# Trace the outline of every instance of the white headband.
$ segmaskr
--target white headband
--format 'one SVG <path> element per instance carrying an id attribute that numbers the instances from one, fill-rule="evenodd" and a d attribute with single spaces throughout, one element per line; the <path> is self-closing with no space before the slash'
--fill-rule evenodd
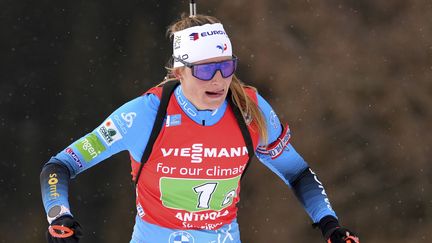
<path id="1" fill-rule="evenodd" d="M 232 48 L 231 43 L 221 23 L 216 23 L 214 24 L 207 24 L 200 26 L 195 26 L 174 33 L 173 46 L 173 55 L 187 62 L 191 63 L 211 58 L 223 56 L 232 56 Z M 178 61 L 174 61 L 174 67 L 185 66 Z"/>

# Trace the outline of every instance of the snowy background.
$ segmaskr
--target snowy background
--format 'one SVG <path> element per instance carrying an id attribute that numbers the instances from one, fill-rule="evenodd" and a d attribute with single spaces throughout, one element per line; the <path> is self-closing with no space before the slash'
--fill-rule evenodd
<path id="1" fill-rule="evenodd" d="M 262 95 L 270 101 L 282 120 L 289 122 L 293 135 L 292 143 L 319 175 L 340 218 L 341 223 L 359 234 L 364 242 L 430 242 L 432 238 L 432 150 L 432 2 L 428 0 L 354 0 L 306 1 L 272 0 L 198 1 L 198 13 L 213 15 L 221 19 L 231 37 L 235 52 L 240 59 L 238 75 L 242 80 L 257 87 Z M 42 165 L 53 155 L 100 124 L 114 109 L 161 81 L 165 74 L 164 66 L 171 52 L 171 44 L 165 36 L 165 28 L 189 8 L 186 1 L 93 1 L 23 1 L 1 0 L 0 5 L 1 48 L 0 99 L 1 158 L 0 163 L 0 242 L 43 242 L 47 225 L 39 188 L 39 175 Z M 71 184 L 70 199 L 73 212 L 84 228 L 86 236 L 82 242 L 129 242 L 135 213 L 133 189 L 130 182 L 130 161 L 127 153 L 120 153 L 79 176 Z M 321 233 L 310 226 L 311 222 L 291 192 L 275 175 L 255 160 L 243 180 L 239 216 L 242 238 L 244 243 L 322 242 Z"/>

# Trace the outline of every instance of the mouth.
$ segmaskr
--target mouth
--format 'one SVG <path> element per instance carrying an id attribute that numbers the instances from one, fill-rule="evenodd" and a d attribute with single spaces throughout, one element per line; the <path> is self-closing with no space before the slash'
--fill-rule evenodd
<path id="1" fill-rule="evenodd" d="M 210 97 L 213 98 L 218 98 L 224 95 L 225 91 L 224 93 L 225 90 L 223 88 L 222 90 L 212 91 L 205 91 L 205 94 Z"/>

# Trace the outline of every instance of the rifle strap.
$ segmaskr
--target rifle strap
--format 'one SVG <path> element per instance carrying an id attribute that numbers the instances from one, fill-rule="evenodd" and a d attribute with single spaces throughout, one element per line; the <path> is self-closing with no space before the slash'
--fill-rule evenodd
<path id="1" fill-rule="evenodd" d="M 136 176 L 134 184 L 137 185 L 142 169 L 145 163 L 149 158 L 153 148 L 153 144 L 154 144 L 162 128 L 164 119 L 166 115 L 167 108 L 171 95 L 176 87 L 181 83 L 177 80 L 174 81 L 169 81 L 163 84 L 162 93 L 160 102 L 153 127 L 148 141 L 142 157 L 139 169 Z"/>

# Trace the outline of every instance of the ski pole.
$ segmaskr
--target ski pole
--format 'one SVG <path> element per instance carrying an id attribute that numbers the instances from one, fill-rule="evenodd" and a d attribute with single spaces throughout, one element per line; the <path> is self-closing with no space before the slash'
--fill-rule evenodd
<path id="1" fill-rule="evenodd" d="M 190 17 L 192 17 L 196 16 L 196 5 L 195 0 L 190 0 Z"/>

